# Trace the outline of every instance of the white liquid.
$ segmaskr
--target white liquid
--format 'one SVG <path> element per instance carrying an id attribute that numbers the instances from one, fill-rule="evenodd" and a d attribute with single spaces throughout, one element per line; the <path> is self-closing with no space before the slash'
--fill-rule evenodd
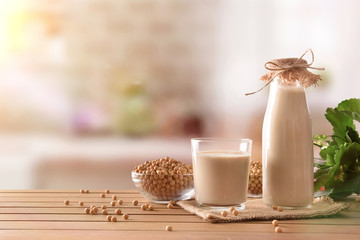
<path id="1" fill-rule="evenodd" d="M 197 202 L 202 204 L 223 206 L 230 205 L 237 205 L 245 202 L 247 192 L 250 156 L 238 152 L 216 151 L 197 152 L 195 161 L 193 161 L 195 196 Z"/>
<path id="2" fill-rule="evenodd" d="M 276 86 L 274 82 L 271 90 L 263 127 L 263 199 L 266 204 L 271 205 L 275 204 L 280 206 L 291 207 L 307 207 L 313 202 L 313 154 L 312 131 L 310 115 L 308 110 L 304 88 L 300 87 L 286 87 Z"/>

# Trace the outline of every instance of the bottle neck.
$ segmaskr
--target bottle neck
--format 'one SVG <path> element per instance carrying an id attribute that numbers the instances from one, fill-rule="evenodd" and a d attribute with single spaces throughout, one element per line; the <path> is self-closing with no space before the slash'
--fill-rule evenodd
<path id="1" fill-rule="evenodd" d="M 269 85 L 273 88 L 278 88 L 293 89 L 295 88 L 301 90 L 299 89 L 305 90 L 305 87 L 301 85 L 299 81 L 293 82 L 286 82 L 282 80 L 278 77 L 275 77 L 271 84 Z"/>
<path id="2" fill-rule="evenodd" d="M 282 104 L 281 105 L 293 103 L 298 107 L 307 106 L 306 96 L 305 89 L 299 82 L 293 84 L 289 86 L 287 85 L 283 85 L 279 79 L 275 78 L 273 82 L 270 84 L 270 88 L 269 103 L 271 105 Z"/>

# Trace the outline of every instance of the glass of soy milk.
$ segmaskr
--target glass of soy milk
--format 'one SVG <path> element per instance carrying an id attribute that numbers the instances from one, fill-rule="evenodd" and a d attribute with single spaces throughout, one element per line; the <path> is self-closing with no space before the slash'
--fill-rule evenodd
<path id="1" fill-rule="evenodd" d="M 225 208 L 233 207 L 238 210 L 244 210 L 245 206 L 248 187 L 249 169 L 251 157 L 252 140 L 248 139 L 229 139 L 207 138 L 193 138 L 191 141 L 193 168 L 194 179 L 195 197 L 197 206 L 202 208 L 217 209 L 222 210 Z"/>

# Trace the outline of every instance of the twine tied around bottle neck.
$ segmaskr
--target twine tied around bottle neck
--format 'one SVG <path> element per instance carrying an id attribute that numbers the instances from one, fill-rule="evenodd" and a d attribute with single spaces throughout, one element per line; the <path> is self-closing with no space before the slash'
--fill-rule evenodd
<path id="1" fill-rule="evenodd" d="M 312 65 L 314 61 L 314 54 L 312 50 L 308 49 L 298 58 L 287 58 L 277 59 L 266 62 L 264 66 L 269 71 L 259 79 L 267 82 L 264 86 L 257 91 L 245 94 L 246 96 L 254 94 L 259 92 L 269 85 L 277 77 L 279 77 L 279 83 L 284 86 L 290 86 L 298 81 L 301 85 L 305 87 L 314 86 L 318 85 L 318 82 L 322 79 L 320 75 L 315 74 L 311 73 L 308 69 L 325 70 L 325 68 L 313 67 Z M 312 59 L 310 63 L 302 58 L 310 51 Z"/>

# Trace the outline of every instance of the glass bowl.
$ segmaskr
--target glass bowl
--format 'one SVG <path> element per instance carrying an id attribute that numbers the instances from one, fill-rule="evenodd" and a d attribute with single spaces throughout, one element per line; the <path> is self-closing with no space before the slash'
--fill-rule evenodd
<path id="1" fill-rule="evenodd" d="M 160 176 L 155 174 L 154 175 L 148 174 L 137 173 L 133 171 L 131 172 L 132 180 L 136 187 L 142 195 L 152 202 L 157 203 L 167 203 L 171 200 L 175 201 L 182 200 L 187 200 L 192 198 L 194 194 L 194 187 L 193 174 L 182 174 L 164 175 Z"/>

